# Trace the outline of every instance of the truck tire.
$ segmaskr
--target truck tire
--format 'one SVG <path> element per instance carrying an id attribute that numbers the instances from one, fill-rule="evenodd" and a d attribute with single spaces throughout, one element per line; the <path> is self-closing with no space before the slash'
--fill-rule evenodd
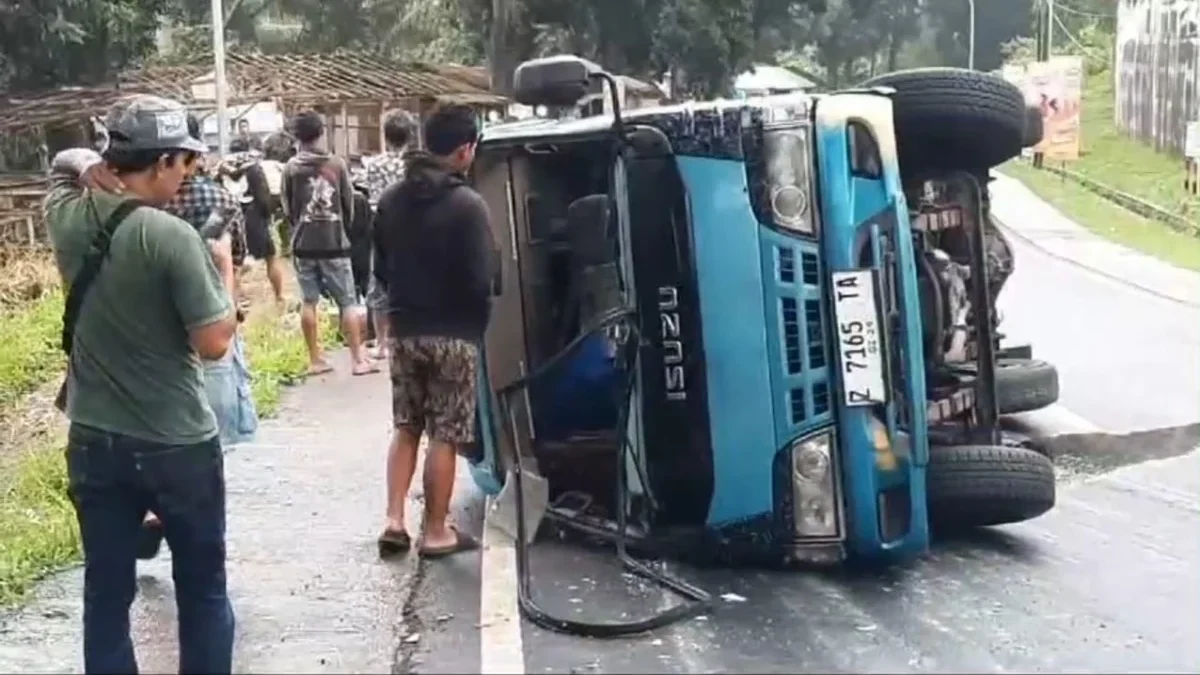
<path id="1" fill-rule="evenodd" d="M 1040 108 L 1036 106 L 1027 106 L 1026 113 L 1023 138 L 1022 144 L 1024 148 L 1032 148 L 1038 144 L 1043 140 L 1044 132 L 1044 122 Z"/>
<path id="2" fill-rule="evenodd" d="M 873 78 L 864 83 L 863 87 L 889 87 L 894 89 L 893 104 L 900 165 L 902 172 L 915 176 L 930 172 L 983 170 L 999 165 L 1020 154 L 1025 136 L 1026 106 L 1023 94 L 1016 86 L 995 75 L 955 68 L 926 68 L 891 73 Z"/>
<path id="3" fill-rule="evenodd" d="M 927 503 L 931 527 L 938 532 L 950 532 L 1027 521 L 1048 512 L 1055 505 L 1056 491 L 1054 468 L 1049 458 L 1033 450 L 1019 447 L 991 446 L 931 446 L 927 475 Z"/>
<path id="4" fill-rule="evenodd" d="M 999 358 L 996 363 L 996 401 L 999 414 L 1006 415 L 1028 412 L 1041 409 L 1056 403 L 1059 397 L 1059 381 L 1056 367 L 1044 361 L 1033 359 Z M 957 368 L 974 373 L 976 369 L 974 363 L 967 363 Z"/>
<path id="5" fill-rule="evenodd" d="M 1013 414 L 1038 410 L 1056 403 L 1059 397 L 1059 380 L 1056 367 L 1044 361 L 1033 359 L 997 359 L 996 380 L 997 406 L 1000 414 Z"/>

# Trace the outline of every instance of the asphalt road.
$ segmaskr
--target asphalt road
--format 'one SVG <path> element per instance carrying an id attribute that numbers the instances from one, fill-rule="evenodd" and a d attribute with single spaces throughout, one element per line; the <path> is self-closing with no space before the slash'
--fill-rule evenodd
<path id="1" fill-rule="evenodd" d="M 1017 271 L 1002 296 L 1005 329 L 1061 368 L 1062 403 L 1023 422 L 1046 439 L 1063 470 L 1057 509 L 1034 521 L 941 545 L 923 561 L 872 574 L 669 569 L 710 591 L 718 600 L 709 615 L 631 640 L 597 641 L 545 633 L 519 619 L 512 548 L 490 538 L 480 553 L 424 564 L 411 556 L 388 564 L 378 561 L 373 547 L 383 508 L 382 476 L 389 396 L 385 377 L 354 378 L 338 373 L 306 384 L 287 398 L 283 416 L 264 425 L 257 443 L 233 450 L 226 459 L 229 493 L 230 585 L 238 621 L 237 672 L 489 672 L 1197 672 L 1200 668 L 1200 536 L 1200 456 L 1195 452 L 1200 408 L 1200 311 L 1095 274 L 1016 239 Z M 620 572 L 611 554 L 540 540 L 532 550 L 533 585 L 541 604 L 557 612 L 598 619 L 631 618 L 670 601 L 661 591 Z M 79 672 L 81 574 L 75 569 L 47 581 L 24 608 L 0 614 L 0 672 Z M 140 595 L 132 614 L 142 672 L 175 672 L 174 614 L 168 556 L 139 566 Z M 464 474 L 456 498 L 458 519 L 466 530 L 483 531 L 483 504 Z"/>
<path id="2" fill-rule="evenodd" d="M 599 641 L 548 633 L 516 618 L 511 550 L 496 545 L 479 556 L 424 567 L 410 606 L 423 637 L 400 652 L 400 669 L 415 672 L 596 672 L 1197 672 L 1200 668 L 1200 536 L 1200 464 L 1198 422 L 1200 418 L 1200 309 L 1166 300 L 1045 253 L 1027 240 L 1013 237 L 1018 266 L 1002 297 L 1005 330 L 1013 340 L 1032 342 L 1036 356 L 1057 364 L 1061 375 L 1061 404 L 1022 419 L 1027 429 L 1046 439 L 1062 470 L 1058 507 L 1034 522 L 983 532 L 970 540 L 941 543 L 927 559 L 882 573 L 787 573 L 669 568 L 717 596 L 716 610 L 704 617 L 631 640 Z M 671 601 L 663 592 L 621 572 L 611 554 L 540 540 L 531 551 L 534 588 L 540 603 L 559 614 L 596 619 L 629 619 Z"/>

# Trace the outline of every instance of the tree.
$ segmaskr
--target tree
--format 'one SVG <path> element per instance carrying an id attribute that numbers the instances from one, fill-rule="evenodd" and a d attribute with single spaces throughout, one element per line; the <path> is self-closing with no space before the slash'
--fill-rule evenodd
<path id="1" fill-rule="evenodd" d="M 824 0 L 593 0 L 458 0 L 459 4 L 475 7 L 466 14 L 484 18 L 493 81 L 498 90 L 507 90 L 514 67 L 523 59 L 554 52 L 570 52 L 596 61 L 612 71 L 647 78 L 655 78 L 670 70 L 675 84 L 696 95 L 715 95 L 726 91 L 732 77 L 763 55 L 762 40 L 779 22 L 787 20 L 793 5 L 820 5 Z"/>
<path id="2" fill-rule="evenodd" d="M 1033 34 L 1031 21 L 1033 0 L 1008 0 L 996 1 L 976 0 L 975 45 L 975 67 L 980 70 L 995 70 L 1003 64 L 1002 45 L 1016 38 Z M 967 0 L 925 0 L 931 25 L 937 29 L 936 46 L 947 64 L 965 67 L 968 59 L 969 31 L 969 6 Z"/>
<path id="3" fill-rule="evenodd" d="M 779 60 L 794 68 L 814 73 L 832 87 L 853 85 L 870 76 L 896 69 L 901 48 L 920 33 L 921 0 L 827 0 L 815 10 L 803 3 L 793 3 L 789 19 L 775 34 Z"/>
<path id="4" fill-rule="evenodd" d="M 106 80 L 121 69 L 153 52 L 155 35 L 167 0 L 3 0 L 0 4 L 0 87 L 18 90 Z"/>

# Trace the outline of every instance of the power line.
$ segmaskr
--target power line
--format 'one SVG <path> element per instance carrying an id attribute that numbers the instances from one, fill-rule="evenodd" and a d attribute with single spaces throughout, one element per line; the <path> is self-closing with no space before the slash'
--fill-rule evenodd
<path id="1" fill-rule="evenodd" d="M 1062 33 L 1068 38 L 1071 43 L 1075 45 L 1082 55 L 1091 59 L 1099 63 L 1107 64 L 1108 60 L 1102 57 L 1096 56 L 1091 49 L 1082 44 L 1069 30 L 1058 16 L 1054 15 L 1052 18 L 1054 23 L 1057 24 Z"/>
<path id="2" fill-rule="evenodd" d="M 1058 0 L 1055 5 L 1056 11 L 1060 10 L 1078 16 L 1089 18 L 1105 19 L 1110 20 L 1115 20 L 1117 14 L 1104 14 L 1082 10 L 1073 7 Z"/>

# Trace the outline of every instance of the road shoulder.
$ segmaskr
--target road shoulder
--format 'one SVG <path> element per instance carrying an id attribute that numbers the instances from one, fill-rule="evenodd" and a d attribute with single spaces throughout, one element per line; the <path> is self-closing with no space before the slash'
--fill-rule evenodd
<path id="1" fill-rule="evenodd" d="M 992 198 L 992 213 L 1005 230 L 1054 257 L 1083 267 L 1093 272 L 1160 297 L 1192 307 L 1200 307 L 1200 275 L 1104 239 L 1071 220 L 1016 179 L 997 173 L 990 187 Z"/>

